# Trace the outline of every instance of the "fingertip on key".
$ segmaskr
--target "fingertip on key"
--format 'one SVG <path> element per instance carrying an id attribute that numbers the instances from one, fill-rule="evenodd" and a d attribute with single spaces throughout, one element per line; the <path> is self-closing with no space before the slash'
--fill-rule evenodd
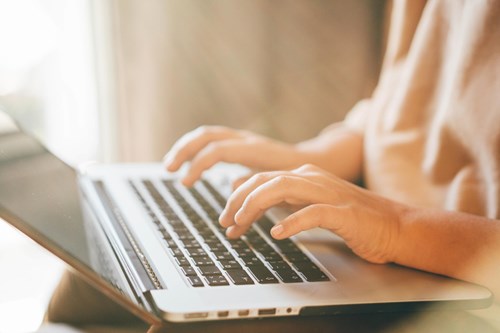
<path id="1" fill-rule="evenodd" d="M 270 232 L 274 239 L 275 238 L 280 238 L 284 231 L 284 229 L 283 225 L 278 224 L 273 227 Z"/>

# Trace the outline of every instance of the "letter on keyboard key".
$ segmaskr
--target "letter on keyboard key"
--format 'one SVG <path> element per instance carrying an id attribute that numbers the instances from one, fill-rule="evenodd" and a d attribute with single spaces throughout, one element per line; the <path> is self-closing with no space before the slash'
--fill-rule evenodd
<path id="1" fill-rule="evenodd" d="M 310 262 L 299 262 L 293 264 L 299 272 L 303 274 L 307 281 L 311 282 L 324 281 L 328 281 L 330 280 L 327 275 L 320 270 L 314 263 Z"/>
<path id="2" fill-rule="evenodd" d="M 193 259 L 195 263 L 196 266 L 203 266 L 212 265 L 214 264 L 212 260 L 207 256 L 202 256 L 198 257 L 193 257 Z"/>
<path id="3" fill-rule="evenodd" d="M 178 265 L 181 266 L 189 266 L 190 264 L 188 260 L 183 256 L 177 256 L 179 257 L 175 257 L 175 259 Z"/>
<path id="4" fill-rule="evenodd" d="M 195 287 L 200 287 L 204 286 L 204 285 L 202 281 L 198 276 L 188 276 L 188 279 L 192 286 Z"/>
<path id="5" fill-rule="evenodd" d="M 250 277 L 244 270 L 240 269 L 228 269 L 226 271 L 235 285 L 239 285 L 254 284 L 253 280 Z"/>
<path id="6" fill-rule="evenodd" d="M 289 268 L 284 268 L 286 269 L 279 269 L 275 271 L 279 277 L 283 282 L 288 283 L 302 282 L 302 280 L 295 271 Z"/>
<path id="7" fill-rule="evenodd" d="M 274 275 L 263 265 L 256 265 L 252 266 L 248 266 L 251 272 L 259 283 L 263 284 L 278 283 L 278 281 Z"/>
<path id="8" fill-rule="evenodd" d="M 213 265 L 208 265 L 206 266 L 200 266 L 198 267 L 203 275 L 206 276 L 216 275 L 220 275 L 221 273 L 221 272 L 217 266 Z"/>
<path id="9" fill-rule="evenodd" d="M 232 260 L 221 260 L 220 263 L 222 265 L 223 269 L 227 270 L 232 269 L 241 269 L 241 265 L 235 260 L 234 259 Z"/>
<path id="10" fill-rule="evenodd" d="M 221 252 L 214 252 L 215 257 L 216 255 L 217 260 L 234 260 L 234 258 L 228 251 L 225 251 Z"/>
<path id="11" fill-rule="evenodd" d="M 242 258 L 246 266 L 261 265 L 262 265 L 261 259 L 260 261 L 256 256 L 252 254 L 253 255 Z"/>
<path id="12" fill-rule="evenodd" d="M 189 276 L 197 276 L 195 269 L 191 266 L 182 266 L 181 268 L 184 274 L 184 275 Z"/>
<path id="13" fill-rule="evenodd" d="M 229 284 L 226 278 L 222 275 L 212 275 L 210 276 L 205 276 L 205 278 L 210 286 L 218 286 L 229 285 Z"/>
<path id="14" fill-rule="evenodd" d="M 200 248 L 194 248 L 190 249 L 187 249 L 187 251 L 189 254 L 189 256 L 193 257 L 206 256 L 207 254 L 204 249 Z"/>

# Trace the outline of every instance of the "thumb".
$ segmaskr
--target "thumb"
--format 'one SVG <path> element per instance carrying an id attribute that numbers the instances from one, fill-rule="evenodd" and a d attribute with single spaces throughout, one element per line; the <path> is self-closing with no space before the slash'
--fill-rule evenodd
<path id="1" fill-rule="evenodd" d="M 303 231 L 318 227 L 330 230 L 335 233 L 344 238 L 347 233 L 350 223 L 347 223 L 349 219 L 348 213 L 348 209 L 344 207 L 338 207 L 326 204 L 313 204 L 315 205 L 310 205 L 292 214 L 274 226 L 271 230 L 272 237 L 279 240 L 293 236 Z"/>

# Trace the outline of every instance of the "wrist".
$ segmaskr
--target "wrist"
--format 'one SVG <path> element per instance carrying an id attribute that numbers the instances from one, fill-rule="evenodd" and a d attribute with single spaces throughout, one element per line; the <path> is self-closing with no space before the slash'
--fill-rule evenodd
<path id="1" fill-rule="evenodd" d="M 397 223 L 398 227 L 397 236 L 395 239 L 392 250 L 391 258 L 391 262 L 398 264 L 407 266 L 409 263 L 413 263 L 415 259 L 414 256 L 418 256 L 422 251 L 423 249 L 416 246 L 415 239 L 419 231 L 415 229 L 417 222 L 417 217 L 422 209 L 420 208 L 409 206 L 401 204 L 398 210 L 398 219 Z"/>
<path id="2" fill-rule="evenodd" d="M 316 165 L 329 172 L 345 180 L 352 181 L 358 180 L 361 176 L 363 160 L 363 136 L 347 128 L 343 127 L 339 126 L 312 139 L 298 143 L 294 147 L 300 157 L 301 155 L 306 163 L 310 163 Z"/>

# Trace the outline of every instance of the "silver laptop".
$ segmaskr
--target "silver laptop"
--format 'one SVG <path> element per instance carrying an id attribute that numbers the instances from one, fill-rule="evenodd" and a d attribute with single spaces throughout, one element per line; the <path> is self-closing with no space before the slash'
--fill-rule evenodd
<path id="1" fill-rule="evenodd" d="M 250 231 L 238 240 L 228 240 L 217 221 L 230 189 L 230 180 L 243 169 L 226 165 L 222 165 L 211 170 L 192 188 L 185 188 L 178 181 L 176 175 L 167 173 L 160 164 L 89 165 L 77 171 L 54 156 L 35 139 L 17 126 L 12 126 L 0 132 L 0 217 L 14 226 L 62 259 L 100 290 L 149 323 L 236 319 L 279 316 L 318 315 L 343 313 L 417 310 L 438 307 L 470 309 L 488 306 L 492 300 L 492 293 L 483 287 L 394 265 L 374 265 L 357 258 L 333 233 L 317 230 L 306 232 L 287 240 L 275 241 L 268 234 L 276 219 L 287 213 L 275 209 L 254 224 Z"/>

